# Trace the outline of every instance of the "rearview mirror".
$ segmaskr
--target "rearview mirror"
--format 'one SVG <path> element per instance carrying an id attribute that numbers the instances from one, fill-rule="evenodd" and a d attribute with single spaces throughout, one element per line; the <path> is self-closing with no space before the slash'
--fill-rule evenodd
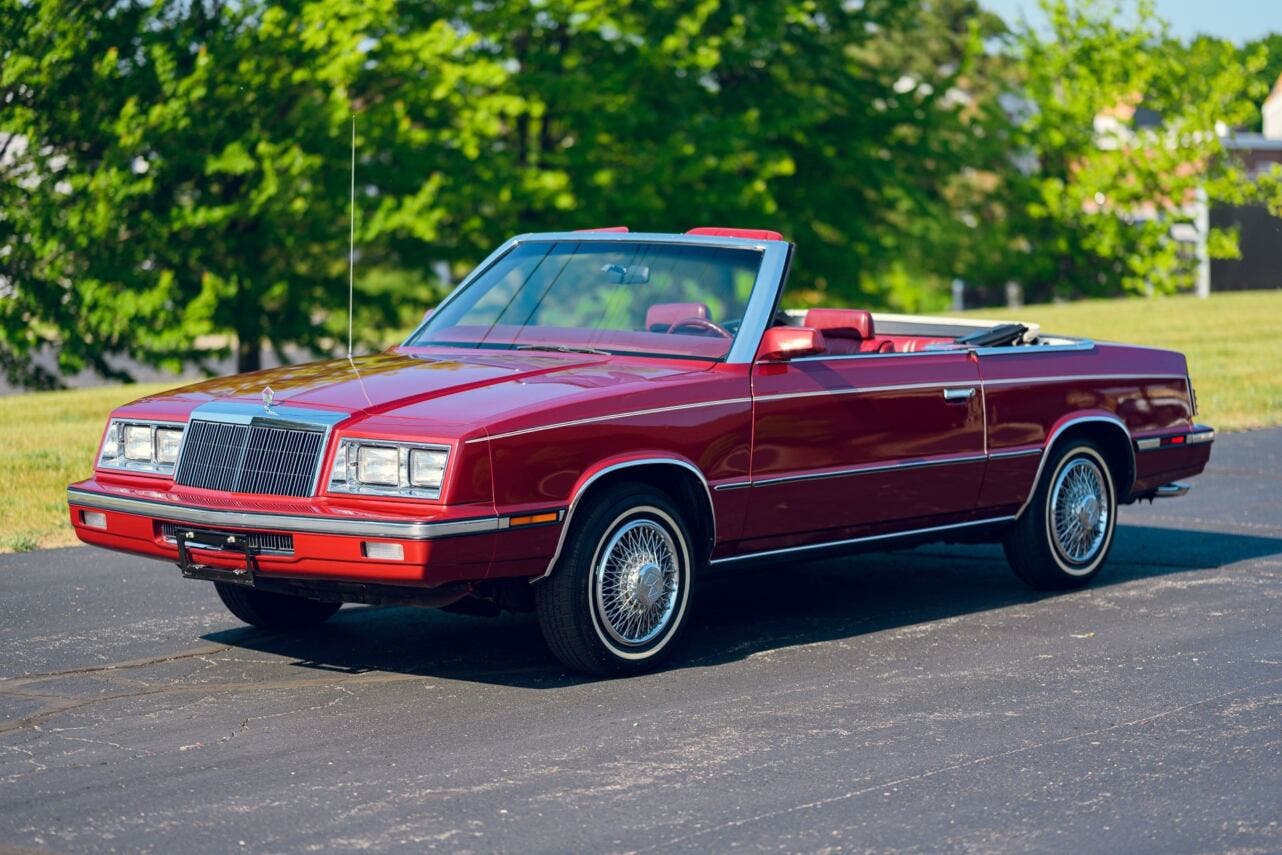
<path id="1" fill-rule="evenodd" d="M 612 263 L 604 265 L 601 269 L 606 275 L 608 282 L 612 284 L 647 284 L 650 280 L 650 268 L 646 265 L 632 265 L 626 266 Z"/>
<path id="2" fill-rule="evenodd" d="M 821 354 L 827 351 L 825 340 L 821 332 L 811 327 L 776 326 L 768 328 L 763 336 L 757 358 L 762 361 L 785 361 L 795 358 Z"/>

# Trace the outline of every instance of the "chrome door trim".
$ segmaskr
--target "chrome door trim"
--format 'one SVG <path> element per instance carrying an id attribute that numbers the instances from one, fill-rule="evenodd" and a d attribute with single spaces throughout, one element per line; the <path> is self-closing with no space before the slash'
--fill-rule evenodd
<path id="1" fill-rule="evenodd" d="M 146 516 L 158 520 L 243 529 L 301 532 L 359 537 L 376 537 L 409 540 L 429 540 L 452 536 L 493 532 L 507 527 L 505 518 L 488 517 L 438 522 L 418 521 L 394 521 L 381 518 L 353 518 L 220 510 L 105 494 L 68 486 L 68 503 L 72 505 Z"/>
<path id="2" fill-rule="evenodd" d="M 1052 352 L 1057 353 L 1069 351 L 1090 351 L 1096 349 L 1096 343 L 1089 339 L 1080 339 L 1064 344 L 1043 344 L 1006 347 L 981 347 L 977 348 L 960 346 L 955 348 L 948 347 L 939 349 L 919 350 L 903 352 L 876 352 L 845 354 L 823 354 L 792 359 L 791 362 L 798 362 L 826 360 L 872 359 L 897 358 L 920 356 L 937 356 L 955 353 L 972 352 L 979 356 L 1022 355 Z M 891 335 L 904 335 L 912 337 L 913 333 L 891 333 Z"/>
<path id="3" fill-rule="evenodd" d="M 929 389 L 947 389 L 961 387 L 969 387 L 973 389 L 979 380 L 942 381 L 853 387 L 842 389 L 829 389 L 801 392 L 780 393 L 756 396 L 753 400 L 760 402 L 830 396 L 831 397 L 858 394 Z"/>
<path id="4" fill-rule="evenodd" d="M 1185 380 L 1185 374 L 1160 374 L 1147 373 L 1143 374 L 1077 374 L 1011 378 L 985 379 L 985 386 L 1050 383 L 1055 382 L 1105 381 L 1121 380 L 1130 381 L 1140 381 L 1149 380 L 1154 381 Z"/>
<path id="5" fill-rule="evenodd" d="M 1076 351 L 1090 351 L 1096 349 L 1096 342 L 1091 339 L 1077 339 L 1064 344 L 1038 344 L 996 347 L 995 346 L 974 348 L 975 353 L 980 356 L 994 356 L 1013 355 L 1027 353 L 1034 353 Z M 1046 335 L 1050 338 L 1059 338 L 1058 336 Z"/>
<path id="6" fill-rule="evenodd" d="M 750 481 L 750 485 L 754 487 L 821 479 L 878 473 L 888 471 L 907 470 L 986 461 L 988 457 L 982 453 L 947 458 L 910 460 L 887 464 L 872 464 L 840 470 L 802 473 Z"/>
<path id="7" fill-rule="evenodd" d="M 1042 454 L 1044 449 L 1040 446 L 1021 449 L 993 451 L 988 454 L 990 460 L 998 460 L 1013 459 Z"/>
<path id="8" fill-rule="evenodd" d="M 841 546 L 885 541 L 966 528 L 1003 523 L 1015 520 L 1016 516 L 1001 516 L 974 521 L 914 529 L 799 546 L 774 549 L 721 558 L 712 560 L 710 564 L 717 565 L 752 559 L 756 559 Z"/>

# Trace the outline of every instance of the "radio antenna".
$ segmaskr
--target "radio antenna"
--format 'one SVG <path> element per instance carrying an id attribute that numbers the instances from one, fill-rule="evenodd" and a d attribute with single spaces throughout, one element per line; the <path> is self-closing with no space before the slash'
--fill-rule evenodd
<path id="1" fill-rule="evenodd" d="M 354 290 L 354 265 L 355 259 L 354 238 L 355 216 L 355 176 L 356 154 L 356 115 L 353 113 L 351 120 L 351 153 L 350 176 L 349 213 L 349 289 L 347 358 L 351 360 L 353 349 L 353 312 Z"/>

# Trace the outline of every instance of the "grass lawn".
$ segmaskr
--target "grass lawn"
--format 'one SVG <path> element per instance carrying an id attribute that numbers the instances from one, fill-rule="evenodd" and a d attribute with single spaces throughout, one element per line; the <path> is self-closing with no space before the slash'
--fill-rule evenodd
<path id="1" fill-rule="evenodd" d="M 1201 408 L 1199 419 L 1222 430 L 1282 425 L 1282 291 L 1215 295 L 1206 301 L 1190 297 L 1090 301 L 1063 305 L 1030 306 L 1014 311 L 984 309 L 969 314 L 997 319 L 1012 318 L 1039 323 L 1046 332 L 1174 348 L 1187 353 Z M 164 388 L 167 384 L 151 384 L 0 397 L 0 553 L 76 543 L 66 519 L 65 485 L 88 475 L 108 412 L 122 403 Z"/>
<path id="2" fill-rule="evenodd" d="M 36 548 L 69 545 L 77 542 L 67 520 L 65 485 L 89 476 L 108 413 L 117 406 L 173 384 L 151 384 L 37 393 L 0 397 L 0 509 L 0 551 L 23 551 Z"/>
<path id="3" fill-rule="evenodd" d="M 1219 293 L 1204 300 L 1189 296 L 1085 301 L 1065 304 L 1034 305 L 1015 310 L 982 309 L 964 314 L 985 318 L 1010 319 L 1039 323 L 1044 332 L 1161 347 L 1182 351 L 1186 355 L 1198 398 L 1199 420 L 1220 430 L 1235 430 L 1282 425 L 1282 291 Z"/>

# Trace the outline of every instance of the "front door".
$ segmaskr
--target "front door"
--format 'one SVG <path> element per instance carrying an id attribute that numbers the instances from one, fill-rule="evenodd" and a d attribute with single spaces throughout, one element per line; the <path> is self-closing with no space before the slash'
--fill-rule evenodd
<path id="1" fill-rule="evenodd" d="M 749 511 L 742 547 L 747 551 L 767 550 L 947 524 L 962 520 L 974 510 L 985 469 L 985 433 L 982 384 L 973 354 L 958 352 L 816 356 L 783 363 L 758 363 L 753 367 L 754 433 Z"/>

